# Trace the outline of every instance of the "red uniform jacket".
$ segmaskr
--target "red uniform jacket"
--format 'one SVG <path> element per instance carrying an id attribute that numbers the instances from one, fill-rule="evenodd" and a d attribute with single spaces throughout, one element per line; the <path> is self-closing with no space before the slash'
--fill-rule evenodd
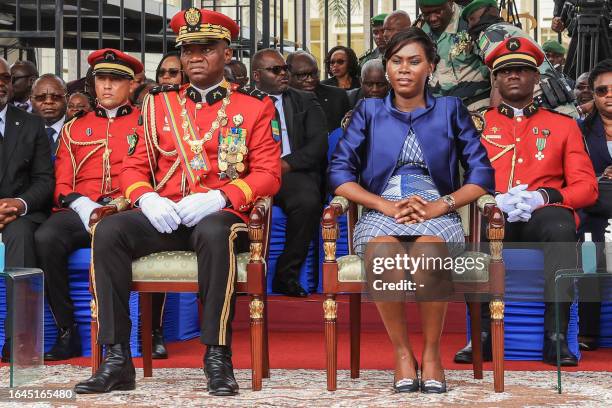
<path id="1" fill-rule="evenodd" d="M 67 122 L 62 129 L 55 164 L 56 185 L 54 198 L 58 207 L 67 207 L 73 201 L 81 196 L 85 196 L 94 201 L 103 203 L 111 200 L 121 195 L 118 177 L 122 167 L 123 159 L 129 151 L 129 140 L 137 128 L 140 111 L 129 105 L 120 107 L 115 118 L 108 118 L 104 109 L 100 107 L 84 115 Z"/>
<path id="2" fill-rule="evenodd" d="M 219 189 L 226 195 L 233 211 L 245 220 L 251 206 L 257 198 L 274 195 L 280 189 L 280 143 L 273 133 L 271 124 L 275 116 L 275 111 L 271 101 L 255 89 L 232 86 L 231 95 L 225 100 L 230 84 L 224 82 L 206 95 L 206 100 L 202 102 L 200 92 L 188 84 L 179 88 L 166 86 L 155 88 L 143 103 L 142 124 L 137 130 L 138 140 L 134 153 L 125 157 L 120 182 L 126 197 L 134 204 L 143 194 L 153 191 L 176 202 L 191 192 L 203 192 L 213 189 Z M 189 116 L 193 122 L 193 141 L 203 141 L 208 133 L 211 138 L 200 144 L 207 166 L 189 165 L 198 159 L 187 143 L 176 142 L 183 139 Z M 228 163 L 228 154 L 219 143 L 233 132 L 241 134 L 243 145 L 238 145 L 241 153 Z M 222 106 L 226 102 L 226 123 L 221 122 L 216 130 L 210 132 Z M 195 184 L 188 179 L 193 176 Z M 170 101 L 169 109 L 164 107 Z"/>
<path id="3" fill-rule="evenodd" d="M 528 184 L 528 190 L 544 189 L 549 195 L 549 203 L 560 205 L 573 209 L 578 209 L 592 205 L 598 197 L 598 188 L 592 164 L 586 152 L 581 132 L 573 118 L 530 104 L 523 110 L 524 116 L 514 117 L 513 108 L 502 103 L 498 108 L 489 108 L 484 115 L 485 123 L 482 140 L 495 171 L 496 191 L 504 193 L 514 186 L 521 184 Z"/>

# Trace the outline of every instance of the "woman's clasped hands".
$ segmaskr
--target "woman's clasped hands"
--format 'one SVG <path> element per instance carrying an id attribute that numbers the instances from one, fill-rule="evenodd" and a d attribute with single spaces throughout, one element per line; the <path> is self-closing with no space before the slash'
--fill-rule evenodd
<path id="1" fill-rule="evenodd" d="M 432 201 L 428 201 L 417 195 L 414 195 L 399 201 L 391 201 L 383 198 L 379 209 L 379 211 L 386 215 L 395 219 L 397 223 L 408 224 L 414 224 L 438 217 L 446 213 L 448 208 L 447 204 L 440 200 Z"/>

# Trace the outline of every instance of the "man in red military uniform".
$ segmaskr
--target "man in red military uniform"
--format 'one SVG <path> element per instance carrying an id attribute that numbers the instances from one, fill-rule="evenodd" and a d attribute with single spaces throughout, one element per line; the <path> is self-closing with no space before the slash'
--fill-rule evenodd
<path id="1" fill-rule="evenodd" d="M 504 240 L 508 242 L 543 242 L 545 278 L 545 331 L 543 361 L 556 365 L 556 343 L 554 305 L 554 277 L 557 270 L 577 267 L 575 247 L 577 240 L 575 210 L 592 205 L 596 200 L 598 193 L 597 183 L 591 162 L 586 152 L 581 133 L 575 121 L 571 117 L 537 106 L 533 102 L 534 87 L 540 79 L 537 69 L 544 57 L 540 48 L 529 39 L 511 37 L 499 45 L 487 58 L 485 62 L 493 72 L 494 86 L 498 88 L 503 102 L 496 108 L 489 108 L 484 115 L 485 123 L 482 135 L 482 140 L 495 171 L 497 205 L 507 214 Z M 561 364 L 568 366 L 577 365 L 577 358 L 568 349 L 566 337 L 570 303 L 564 301 L 560 306 L 560 318 Z M 483 308 L 485 357 L 490 357 L 489 314 L 488 308 Z M 456 353 L 455 361 L 463 362 L 471 361 L 471 346 Z"/>
<path id="2" fill-rule="evenodd" d="M 81 355 L 81 341 L 73 316 L 74 308 L 69 292 L 68 257 L 75 249 L 90 247 L 89 218 L 93 210 L 120 196 L 119 177 L 124 157 L 132 147 L 130 141 L 138 126 L 139 111 L 132 107 L 128 101 L 130 84 L 135 73 L 143 71 L 143 65 L 133 57 L 113 49 L 103 49 L 90 54 L 88 61 L 93 70 L 98 98 L 98 105 L 94 111 L 80 115 L 65 124 L 58 140 L 57 156 L 55 164 L 56 183 L 55 192 L 55 202 L 56 210 L 37 231 L 35 236 L 38 263 L 45 273 L 46 295 L 58 328 L 58 334 L 55 346 L 44 355 L 45 360 L 62 360 Z"/>
<path id="3" fill-rule="evenodd" d="M 143 103 L 142 124 L 136 134 L 133 151 L 128 152 L 121 175 L 121 186 L 125 195 L 137 209 L 123 212 L 103 219 L 95 228 L 93 236 L 93 274 L 98 311 L 99 330 L 98 341 L 106 346 L 107 354 L 100 368 L 91 378 L 76 385 L 77 393 L 95 393 L 135 388 L 135 375 L 129 347 L 130 328 L 129 305 L 132 260 L 156 252 L 167 250 L 193 250 L 197 255 L 200 298 L 204 305 L 200 340 L 207 346 L 204 362 L 209 392 L 214 395 L 235 395 L 238 391 L 231 360 L 231 324 L 234 312 L 236 261 L 233 254 L 247 243 L 246 224 L 249 209 L 258 197 L 275 195 L 280 186 L 280 150 L 278 132 L 273 133 L 271 124 L 275 115 L 271 101 L 258 91 L 231 85 L 224 80 L 224 67 L 231 59 L 230 40 L 238 35 L 237 24 L 225 15 L 212 11 L 190 8 L 175 15 L 170 24 L 177 35 L 177 46 L 181 48 L 181 63 L 191 83 L 181 86 L 164 86 L 153 90 Z"/>

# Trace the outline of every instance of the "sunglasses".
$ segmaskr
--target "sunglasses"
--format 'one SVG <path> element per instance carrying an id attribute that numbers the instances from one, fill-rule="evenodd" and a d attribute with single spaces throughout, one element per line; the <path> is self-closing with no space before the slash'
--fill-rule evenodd
<path id="1" fill-rule="evenodd" d="M 603 97 L 607 96 L 611 91 L 612 93 L 612 85 L 603 85 L 601 86 L 595 87 L 594 92 L 597 97 Z"/>
<path id="2" fill-rule="evenodd" d="M 33 95 L 32 97 L 35 101 L 40 103 L 44 102 L 49 98 L 54 102 L 59 102 L 65 99 L 66 98 L 66 94 L 53 94 L 48 93 L 44 94 L 38 95 Z"/>
<path id="3" fill-rule="evenodd" d="M 21 76 L 12 76 L 12 83 L 14 83 L 21 79 L 33 77 L 33 75 L 23 75 Z"/>
<path id="4" fill-rule="evenodd" d="M 277 65 L 275 66 L 262 68 L 258 70 L 265 70 L 270 72 L 274 74 L 274 75 L 278 75 L 282 73 L 283 72 L 289 72 L 289 65 Z"/>
<path id="5" fill-rule="evenodd" d="M 296 78 L 296 79 L 300 81 L 304 81 L 308 79 L 313 79 L 317 78 L 319 74 L 318 70 L 316 70 L 311 72 L 295 73 L 290 74 Z"/>
<path id="6" fill-rule="evenodd" d="M 161 68 L 160 70 L 159 68 L 159 77 L 163 77 L 167 74 L 169 77 L 174 78 L 180 73 L 182 72 L 182 70 L 175 68 L 165 69 Z"/>
<path id="7" fill-rule="evenodd" d="M 342 65 L 347 61 L 343 59 L 338 59 L 340 60 L 330 60 L 330 65 Z"/>

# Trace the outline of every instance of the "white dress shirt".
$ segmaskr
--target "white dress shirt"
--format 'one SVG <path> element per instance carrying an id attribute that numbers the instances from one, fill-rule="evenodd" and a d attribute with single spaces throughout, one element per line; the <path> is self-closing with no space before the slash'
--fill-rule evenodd
<path id="1" fill-rule="evenodd" d="M 283 106 L 283 98 L 282 94 L 275 95 L 271 94 L 270 95 L 277 99 L 274 103 L 275 107 L 279 114 L 282 140 L 282 149 L 281 158 L 291 153 L 290 143 L 289 142 L 287 128 L 286 123 Z"/>
<path id="2" fill-rule="evenodd" d="M 0 110 L 0 135 L 1 133 L 4 137 L 6 124 L 7 106 L 6 104 L 2 110 Z"/>
<path id="3" fill-rule="evenodd" d="M 60 133 L 65 121 L 65 117 L 62 117 L 62 118 L 50 126 L 46 126 L 46 128 L 50 127 L 54 129 L 55 133 L 53 136 L 54 142 L 58 142 L 57 141 L 60 135 Z"/>

